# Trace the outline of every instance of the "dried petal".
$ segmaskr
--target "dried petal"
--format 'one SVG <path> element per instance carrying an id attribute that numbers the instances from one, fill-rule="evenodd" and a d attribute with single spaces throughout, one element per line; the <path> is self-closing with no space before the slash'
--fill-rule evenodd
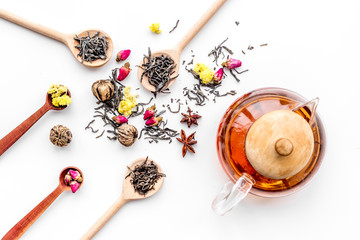
<path id="1" fill-rule="evenodd" d="M 72 182 L 72 179 L 70 175 L 71 174 L 66 174 L 64 178 L 64 181 L 66 185 L 69 185 L 70 183 L 71 180 Z"/>
<path id="2" fill-rule="evenodd" d="M 229 69 L 233 69 L 241 66 L 242 64 L 242 62 L 241 61 L 236 59 L 231 58 L 226 61 L 227 62 L 222 63 L 222 66 L 225 67 Z"/>
<path id="3" fill-rule="evenodd" d="M 71 189 L 74 194 L 79 188 L 80 184 L 76 181 L 71 181 L 70 184 Z"/>
<path id="4" fill-rule="evenodd" d="M 74 181 L 75 180 L 76 180 L 80 177 L 81 177 L 80 173 L 78 171 L 70 169 L 68 172 L 68 173 Z"/>
<path id="5" fill-rule="evenodd" d="M 155 115 L 155 111 L 156 107 L 155 105 L 150 106 L 152 107 L 147 108 L 145 112 L 144 117 L 143 119 L 145 120 L 150 118 L 154 116 Z"/>
<path id="6" fill-rule="evenodd" d="M 131 52 L 131 50 L 127 49 L 129 50 L 122 50 L 118 52 L 116 60 L 118 62 L 122 60 L 126 60 L 130 54 Z"/>
<path id="7" fill-rule="evenodd" d="M 155 126 L 159 124 L 162 120 L 164 118 L 160 117 L 156 117 L 154 116 L 152 117 L 145 122 L 146 125 L 149 126 Z"/>
<path id="8" fill-rule="evenodd" d="M 112 118 L 116 123 L 121 124 L 129 122 L 127 121 L 129 120 L 125 117 L 121 115 L 117 115 L 119 116 L 115 116 Z"/>
<path id="9" fill-rule="evenodd" d="M 121 81 L 125 79 L 129 74 L 131 70 L 130 68 L 130 64 L 127 62 L 126 64 L 119 69 L 119 74 L 117 78 L 117 80 Z"/>
<path id="10" fill-rule="evenodd" d="M 219 84 L 221 81 L 223 77 L 224 72 L 223 69 L 224 68 L 220 68 L 214 75 L 213 80 L 215 84 Z"/>

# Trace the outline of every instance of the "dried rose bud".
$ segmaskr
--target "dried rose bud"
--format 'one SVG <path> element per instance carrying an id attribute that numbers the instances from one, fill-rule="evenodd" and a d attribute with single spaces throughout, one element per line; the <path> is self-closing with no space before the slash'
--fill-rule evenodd
<path id="1" fill-rule="evenodd" d="M 127 121 L 129 120 L 125 117 L 121 115 L 117 115 L 119 116 L 115 116 L 112 118 L 116 123 L 121 124 L 129 122 Z"/>
<path id="2" fill-rule="evenodd" d="M 128 62 L 126 63 L 125 64 L 125 65 L 120 68 L 119 73 L 117 80 L 121 81 L 125 79 L 129 74 L 131 70 L 130 67 L 130 63 Z"/>
<path id="3" fill-rule="evenodd" d="M 122 50 L 118 52 L 116 60 L 118 62 L 122 60 L 126 60 L 130 54 L 131 52 L 131 50 Z"/>
<path id="4" fill-rule="evenodd" d="M 72 182 L 72 179 L 70 175 L 71 174 L 66 174 L 64 178 L 64 181 L 66 185 L 69 185 L 70 183 L 71 180 Z"/>
<path id="5" fill-rule="evenodd" d="M 76 180 L 78 183 L 82 183 L 83 182 L 83 178 L 81 176 Z"/>
<path id="6" fill-rule="evenodd" d="M 143 119 L 145 120 L 150 118 L 154 116 L 155 115 L 155 111 L 156 107 L 155 105 L 150 106 L 152 107 L 147 108 L 145 112 L 144 117 Z"/>
<path id="7" fill-rule="evenodd" d="M 70 184 L 71 189 L 74 194 L 79 188 L 80 184 L 76 181 L 71 181 Z"/>
<path id="8" fill-rule="evenodd" d="M 159 124 L 162 120 L 164 118 L 160 117 L 156 117 L 154 116 L 152 117 L 145 122 L 146 125 L 149 126 L 155 126 Z"/>
<path id="9" fill-rule="evenodd" d="M 213 80 L 215 84 L 219 84 L 222 80 L 223 76 L 224 73 L 223 68 L 221 68 L 214 74 L 213 79 Z"/>
<path id="10" fill-rule="evenodd" d="M 222 66 L 227 68 L 229 69 L 233 69 L 241 66 L 242 64 L 243 63 L 239 60 L 237 60 L 235 59 L 231 58 L 226 61 L 227 62 L 222 63 Z"/>
<path id="11" fill-rule="evenodd" d="M 70 169 L 68 172 L 68 173 L 74 181 L 75 180 L 76 180 L 80 177 L 81 177 L 80 173 L 78 171 Z"/>

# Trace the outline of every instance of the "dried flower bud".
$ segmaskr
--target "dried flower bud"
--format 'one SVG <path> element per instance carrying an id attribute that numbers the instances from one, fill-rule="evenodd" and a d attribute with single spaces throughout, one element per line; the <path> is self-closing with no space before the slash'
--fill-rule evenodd
<path id="1" fill-rule="evenodd" d="M 235 59 L 231 58 L 226 61 L 227 62 L 222 63 L 222 66 L 227 68 L 229 69 L 233 69 L 241 66 L 242 64 L 243 63 L 239 60 L 237 60 Z"/>
<path id="2" fill-rule="evenodd" d="M 130 68 L 130 64 L 128 61 L 126 64 L 119 69 L 119 74 L 117 80 L 121 81 L 125 79 L 129 74 L 131 70 Z"/>
<path id="3" fill-rule="evenodd" d="M 116 60 L 118 62 L 122 60 L 126 60 L 130 54 L 131 52 L 131 50 L 122 50 L 118 52 Z"/>
<path id="4" fill-rule="evenodd" d="M 115 116 L 112 118 L 116 123 L 121 124 L 129 122 L 127 121 L 129 120 L 125 117 L 121 115 L 117 115 L 119 116 Z"/>
<path id="5" fill-rule="evenodd" d="M 162 120 L 164 118 L 160 117 L 156 117 L 154 116 L 152 117 L 145 122 L 146 125 L 149 126 L 155 126 L 159 124 Z"/>
<path id="6" fill-rule="evenodd" d="M 81 176 L 76 180 L 78 183 L 82 183 L 83 182 L 83 178 Z"/>
<path id="7" fill-rule="evenodd" d="M 68 172 L 69 175 L 71 176 L 72 180 L 78 180 L 79 177 L 81 177 L 81 175 L 78 171 L 70 169 Z"/>
<path id="8" fill-rule="evenodd" d="M 222 80 L 223 76 L 224 73 L 223 68 L 220 68 L 214 75 L 213 80 L 215 84 L 219 84 Z"/>
<path id="9" fill-rule="evenodd" d="M 65 184 L 68 185 L 71 183 L 69 182 L 73 180 L 72 179 L 69 173 L 65 175 L 64 180 Z"/>
<path id="10" fill-rule="evenodd" d="M 155 105 L 150 106 L 152 107 L 147 108 L 145 112 L 144 117 L 143 119 L 145 120 L 150 118 L 154 116 L 155 115 L 155 111 L 156 107 Z"/>
<path id="11" fill-rule="evenodd" d="M 74 194 L 79 188 L 80 184 L 76 181 L 71 181 L 70 184 L 71 189 Z"/>
<path id="12" fill-rule="evenodd" d="M 94 82 L 92 86 L 92 91 L 95 97 L 100 101 L 106 101 L 110 99 L 113 96 L 114 92 L 114 87 L 112 83 L 108 80 L 99 80 L 95 82 Z"/>
<path id="13" fill-rule="evenodd" d="M 138 132 L 136 128 L 136 127 L 133 126 L 128 124 L 122 124 L 118 129 L 118 141 L 123 145 L 127 147 L 131 146 L 136 140 L 138 136 Z"/>

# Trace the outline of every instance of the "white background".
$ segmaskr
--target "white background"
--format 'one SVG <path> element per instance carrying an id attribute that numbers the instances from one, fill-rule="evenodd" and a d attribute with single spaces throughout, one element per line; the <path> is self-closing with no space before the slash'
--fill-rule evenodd
<path id="1" fill-rule="evenodd" d="M 183 52 L 182 59 L 190 61 L 192 49 L 196 56 L 195 61 L 212 64 L 206 53 L 228 36 L 227 44 L 243 62 L 243 69 L 249 69 L 239 84 L 229 77 L 225 81 L 222 90 L 237 89 L 238 95 L 219 99 L 215 105 L 211 101 L 204 107 L 196 108 L 203 117 L 198 126 L 190 129 L 179 123 L 180 116 L 168 112 L 163 116 L 169 120 L 169 126 L 178 130 L 184 128 L 188 134 L 196 130 L 196 155 L 189 153 L 184 160 L 181 156 L 181 144 L 176 141 L 171 143 L 150 144 L 142 139 L 128 149 L 105 138 L 96 139 L 94 134 L 83 129 L 92 118 L 96 100 L 89 89 L 94 81 L 108 77 L 112 68 L 121 66 L 115 60 L 116 51 L 129 48 L 133 51 L 129 59 L 133 70 L 123 84 L 139 87 L 135 67 L 149 46 L 154 50 L 172 48 L 213 1 L 207 0 L 98 1 L 88 0 L 67 1 L 23 0 L 19 1 L 1 0 L 0 7 L 67 34 L 88 28 L 99 28 L 108 33 L 114 41 L 114 55 L 108 64 L 98 69 L 89 69 L 79 64 L 61 43 L 0 19 L 0 137 L 4 136 L 44 104 L 47 89 L 53 82 L 69 86 L 74 101 L 65 111 L 48 113 L 40 120 L 0 158 L 0 235 L 2 236 L 57 186 L 59 173 L 66 166 L 75 165 L 83 171 L 85 180 L 82 188 L 75 194 L 64 192 L 21 238 L 23 239 L 79 239 L 120 195 L 126 165 L 137 158 L 149 156 L 160 164 L 167 176 L 163 187 L 157 195 L 151 198 L 127 204 L 119 211 L 94 239 L 312 239 L 355 239 L 359 237 L 358 227 L 360 192 L 358 185 L 360 161 L 359 119 L 360 41 L 359 33 L 360 7 L 356 0 L 308 0 L 296 1 L 274 0 L 229 0 Z M 289 197 L 269 199 L 249 195 L 239 206 L 226 216 L 220 217 L 213 213 L 210 206 L 213 199 L 227 178 L 218 161 L 216 151 L 216 131 L 221 118 L 227 107 L 238 97 L 247 92 L 261 87 L 283 87 L 297 92 L 309 99 L 319 97 L 320 101 L 318 109 L 324 122 L 327 136 L 326 156 L 318 174 L 307 188 Z M 68 126 L 73 134 L 73 141 L 67 148 L 61 149 L 52 145 L 48 139 L 50 129 L 57 124 Z M 178 98 L 185 86 L 191 87 L 195 80 L 181 66 L 180 76 L 171 89 L 173 95 L 161 95 L 156 101 L 159 107 L 170 102 L 170 98 Z M 159 35 L 152 34 L 147 27 L 153 22 L 160 22 L 163 33 Z M 144 122 L 140 117 L 129 122 L 140 130 Z M 151 95 L 141 88 L 139 101 L 147 101 Z M 179 26 L 171 35 L 169 32 L 179 18 Z M 254 50 L 241 54 L 250 45 L 255 46 Z M 267 48 L 258 46 L 268 42 Z"/>

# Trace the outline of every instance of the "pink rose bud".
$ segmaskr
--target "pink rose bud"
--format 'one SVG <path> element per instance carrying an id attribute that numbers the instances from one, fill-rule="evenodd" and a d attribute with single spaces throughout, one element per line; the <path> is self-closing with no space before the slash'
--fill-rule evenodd
<path id="1" fill-rule="evenodd" d="M 129 122 L 127 121 L 129 120 L 125 117 L 120 115 L 119 116 L 115 116 L 112 118 L 116 123 L 121 124 Z"/>
<path id="2" fill-rule="evenodd" d="M 117 80 L 121 81 L 125 79 L 129 74 L 131 70 L 130 68 L 130 64 L 127 62 L 128 63 L 124 63 L 126 64 L 120 68 L 119 73 Z"/>
<path id="3" fill-rule="evenodd" d="M 242 64 L 243 63 L 239 60 L 237 60 L 235 59 L 231 58 L 226 61 L 227 62 L 222 63 L 222 66 L 227 68 L 229 69 L 233 69 L 241 66 Z"/>
<path id="4" fill-rule="evenodd" d="M 118 52 L 116 60 L 118 62 L 122 60 L 126 60 L 130 54 L 131 52 L 131 50 L 122 50 Z"/>
<path id="5" fill-rule="evenodd" d="M 76 181 L 71 181 L 70 184 L 71 189 L 74 194 L 79 188 L 80 184 Z"/>
<path id="6" fill-rule="evenodd" d="M 156 117 L 154 116 L 152 117 L 145 122 L 146 125 L 149 126 L 155 126 L 159 124 L 162 120 L 164 118 L 160 117 Z"/>
<path id="7" fill-rule="evenodd" d="M 78 171 L 74 170 L 73 171 L 72 169 L 68 171 L 68 173 L 74 181 L 75 180 L 76 180 L 80 177 L 81 177 L 80 173 Z"/>
<path id="8" fill-rule="evenodd" d="M 69 174 L 67 174 L 66 176 L 65 174 L 64 181 L 66 185 L 68 185 L 71 183 L 69 182 L 73 180 Z"/>
<path id="9" fill-rule="evenodd" d="M 214 74 L 213 79 L 215 84 L 219 84 L 221 81 L 223 77 L 223 73 L 224 74 L 223 68 L 221 68 Z"/>
<path id="10" fill-rule="evenodd" d="M 150 118 L 154 116 L 155 114 L 155 112 L 156 106 L 154 105 L 146 109 L 144 116 L 143 120 L 144 119 L 145 120 Z"/>

